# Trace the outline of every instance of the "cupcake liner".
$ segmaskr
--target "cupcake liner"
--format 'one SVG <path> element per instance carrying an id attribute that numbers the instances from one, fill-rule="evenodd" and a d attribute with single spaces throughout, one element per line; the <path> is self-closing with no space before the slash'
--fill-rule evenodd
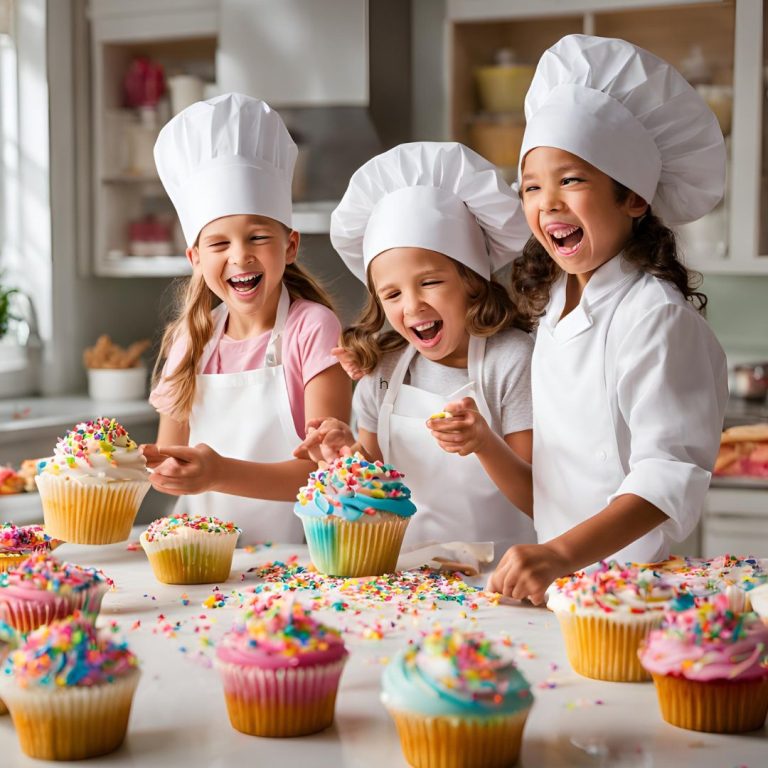
<path id="1" fill-rule="evenodd" d="M 52 537 L 77 544 L 109 544 L 127 540 L 142 500 L 151 485 L 148 481 L 122 481 L 99 484 L 85 485 L 57 476 L 39 475 L 35 477 L 43 507 L 46 533 Z"/>
<path id="2" fill-rule="evenodd" d="M 731 681 L 722 680 L 708 681 L 693 681 L 686 678 L 653 674 L 662 716 L 665 721 L 680 728 L 715 733 L 738 733 L 761 729 L 765 723 L 768 712 L 768 677 L 761 680 Z"/>
<path id="3" fill-rule="evenodd" d="M 653 629 L 659 626 L 664 618 L 662 612 L 655 612 L 644 615 L 634 615 L 627 621 L 616 618 L 568 613 L 556 611 L 563 636 L 569 661 L 574 671 L 586 677 L 607 681 L 628 682 L 650 681 L 650 674 L 641 666 L 637 653 L 641 643 Z"/>
<path id="4" fill-rule="evenodd" d="M 373 576 L 394 572 L 402 543 L 410 518 L 379 512 L 377 517 L 364 517 L 352 523 L 334 516 L 317 517 L 301 516 L 311 560 L 320 573 L 342 577 L 354 577 Z"/>
<path id="5" fill-rule="evenodd" d="M 251 735 L 269 737 L 289 737 L 307 735 L 323 730 L 332 724 L 339 682 L 346 658 L 329 664 L 293 668 L 265 669 L 228 663 L 217 659 L 216 665 L 222 677 L 226 702 L 231 724 L 236 730 Z"/>
<path id="6" fill-rule="evenodd" d="M 139 678 L 139 670 L 133 670 L 128 674 L 110 683 L 88 687 L 56 688 L 52 690 L 19 688 L 10 677 L 0 683 L 0 691 L 10 711 L 22 751 L 30 757 L 47 760 L 77 760 L 95 757 L 109 753 L 119 747 L 125 737 L 133 697 Z"/>
<path id="7" fill-rule="evenodd" d="M 412 768 L 506 768 L 518 760 L 524 726 L 528 715 L 528 709 L 509 715 L 498 715 L 482 718 L 455 716 L 430 716 L 411 712 L 389 709 L 397 728 L 404 756 Z"/>
<path id="8" fill-rule="evenodd" d="M 155 541 L 147 541 L 145 532 L 141 535 L 140 542 L 148 558 L 154 574 L 158 581 L 169 584 L 200 584 L 225 582 L 230 574 L 233 555 L 239 533 L 214 533 L 194 531 L 190 529 L 189 534 L 165 537 Z"/>
<path id="9" fill-rule="evenodd" d="M 50 592 L 44 592 L 45 601 L 18 597 L 0 592 L 0 618 L 18 631 L 26 633 L 52 621 L 70 616 L 75 610 L 79 610 L 94 622 L 99 613 L 103 597 L 107 589 L 106 585 L 98 584 L 80 592 L 69 595 L 55 595 L 52 601 Z"/>

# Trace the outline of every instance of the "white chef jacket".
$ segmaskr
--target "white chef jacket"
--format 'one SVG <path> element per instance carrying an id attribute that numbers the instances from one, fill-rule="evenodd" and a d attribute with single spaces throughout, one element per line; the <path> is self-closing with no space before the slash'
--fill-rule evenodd
<path id="1" fill-rule="evenodd" d="M 553 285 L 550 302 L 539 327 L 532 360 L 534 521 L 539 542 L 549 541 L 599 512 L 618 495 L 630 493 L 648 500 L 669 517 L 666 522 L 612 556 L 624 561 L 649 562 L 667 557 L 670 540 L 680 541 L 690 534 L 698 522 L 718 449 L 728 391 L 725 355 L 707 323 L 672 283 L 641 272 L 619 255 L 602 265 L 591 277 L 576 308 L 560 320 L 565 301 L 566 274 Z"/>

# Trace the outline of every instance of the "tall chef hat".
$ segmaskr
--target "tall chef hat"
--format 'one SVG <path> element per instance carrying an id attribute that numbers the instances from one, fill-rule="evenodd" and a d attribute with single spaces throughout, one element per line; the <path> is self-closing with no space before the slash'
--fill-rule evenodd
<path id="1" fill-rule="evenodd" d="M 396 247 L 418 247 L 439 252 L 456 260 L 486 278 L 517 255 L 530 234 L 516 192 L 511 189 L 496 167 L 460 143 L 417 142 L 400 145 L 373 158 L 354 173 L 346 192 L 331 218 L 331 241 L 350 270 L 365 283 L 367 266 L 381 252 Z"/>
<path id="2" fill-rule="evenodd" d="M 204 225 L 220 217 L 238 214 L 255 214 L 275 219 L 290 227 L 292 210 L 291 185 L 297 149 L 279 115 L 264 102 L 238 93 L 229 93 L 190 105 L 170 120 L 161 130 L 154 148 L 154 156 L 160 178 L 178 214 L 186 242 L 192 247 Z"/>
<path id="3" fill-rule="evenodd" d="M 623 40 L 571 34 L 563 38 L 542 55 L 525 101 L 526 128 L 522 144 L 520 169 L 526 153 L 539 146 L 555 147 L 577 155 L 641 196 L 667 224 L 687 223 L 701 217 L 717 205 L 724 192 L 726 155 L 723 137 L 715 116 L 697 92 L 672 66 L 654 55 Z"/>

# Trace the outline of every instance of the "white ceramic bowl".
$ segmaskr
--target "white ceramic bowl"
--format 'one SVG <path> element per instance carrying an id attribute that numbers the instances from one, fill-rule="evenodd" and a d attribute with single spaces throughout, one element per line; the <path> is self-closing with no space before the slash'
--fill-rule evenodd
<path id="1" fill-rule="evenodd" d="M 102 401 L 118 401 L 144 399 L 146 395 L 147 369 L 143 367 L 120 369 L 88 369 L 88 387 L 89 395 L 92 399 Z"/>

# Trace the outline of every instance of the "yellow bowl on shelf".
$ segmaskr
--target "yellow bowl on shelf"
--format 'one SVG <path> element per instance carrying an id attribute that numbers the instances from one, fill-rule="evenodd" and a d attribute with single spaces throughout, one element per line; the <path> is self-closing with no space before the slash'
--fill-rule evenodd
<path id="1" fill-rule="evenodd" d="M 525 125 L 523 118 L 506 117 L 502 118 L 492 117 L 475 117 L 469 125 L 469 143 L 474 150 L 498 167 L 514 169 L 516 173 Z"/>
<path id="2" fill-rule="evenodd" d="M 536 69 L 531 65 L 506 65 L 504 66 L 490 66 L 480 67 L 475 70 L 475 74 L 481 110 L 494 113 L 507 112 L 523 112 L 524 99 Z"/>

